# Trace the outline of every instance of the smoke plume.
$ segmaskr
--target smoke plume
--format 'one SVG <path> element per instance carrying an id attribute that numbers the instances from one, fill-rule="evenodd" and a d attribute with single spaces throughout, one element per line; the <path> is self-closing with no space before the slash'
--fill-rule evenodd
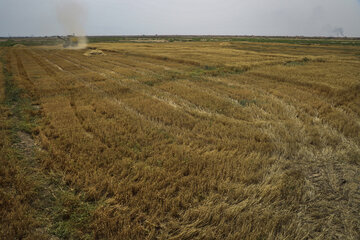
<path id="1" fill-rule="evenodd" d="M 74 49 L 81 49 L 86 48 L 87 44 L 87 39 L 84 26 L 85 22 L 86 15 L 86 11 L 82 4 L 77 0 L 62 0 L 58 2 L 57 9 L 57 13 L 58 19 L 64 29 L 66 35 L 75 35 L 79 38 L 79 43 L 77 47 L 71 47 Z"/>

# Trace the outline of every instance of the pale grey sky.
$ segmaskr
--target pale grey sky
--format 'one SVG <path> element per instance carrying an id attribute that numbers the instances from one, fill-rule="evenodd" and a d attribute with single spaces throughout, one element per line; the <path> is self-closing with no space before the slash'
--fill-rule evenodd
<path id="1" fill-rule="evenodd" d="M 73 33 L 92 35 L 97 35 L 182 34 L 262 35 L 293 35 L 316 36 L 335 36 L 342 35 L 360 37 L 360 0 L 223 0 L 0 0 L 0 36 L 19 36 L 60 35 Z"/>

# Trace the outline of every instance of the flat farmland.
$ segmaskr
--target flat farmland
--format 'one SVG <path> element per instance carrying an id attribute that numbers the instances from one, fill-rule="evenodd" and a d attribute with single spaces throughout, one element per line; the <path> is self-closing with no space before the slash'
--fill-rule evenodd
<path id="1" fill-rule="evenodd" d="M 32 47 L 17 46 L 0 48 L 2 74 L 0 78 L 1 116 L 1 161 L 0 174 L 1 237 L 57 239 L 360 239 L 360 47 L 336 45 L 303 45 L 279 43 L 223 42 L 147 42 L 143 43 L 93 43 L 88 46 L 102 51 L 103 55 L 85 55 L 90 49 L 70 50 L 44 46 Z"/>

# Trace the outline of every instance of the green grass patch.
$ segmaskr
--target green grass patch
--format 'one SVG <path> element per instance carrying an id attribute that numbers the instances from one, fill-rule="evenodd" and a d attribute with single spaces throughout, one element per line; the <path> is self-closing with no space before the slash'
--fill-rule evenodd
<path id="1" fill-rule="evenodd" d="M 88 38 L 88 42 L 91 43 L 113 43 L 122 41 L 126 41 L 135 40 L 136 38 L 125 37 L 117 36 L 91 36 L 89 37 Z"/>
<path id="2" fill-rule="evenodd" d="M 255 104 L 256 102 L 256 100 L 242 99 L 243 100 L 239 100 L 238 102 L 241 106 L 245 107 L 251 105 L 251 104 Z"/>
<path id="3" fill-rule="evenodd" d="M 192 71 L 189 73 L 190 77 L 195 78 L 197 78 L 203 76 L 215 76 L 213 77 L 220 76 L 225 76 L 231 74 L 241 74 L 249 70 L 249 68 L 247 67 L 238 68 L 240 67 L 223 66 L 212 66 L 206 65 L 199 68 L 197 68 Z"/>
<path id="4" fill-rule="evenodd" d="M 283 65 L 288 66 L 300 66 L 305 65 L 305 63 L 301 61 L 291 61 L 287 62 Z"/>
<path id="5" fill-rule="evenodd" d="M 15 40 L 9 39 L 5 41 L 0 41 L 0 47 L 11 47 L 15 45 L 17 43 L 14 41 Z"/>
<path id="6" fill-rule="evenodd" d="M 339 45 L 356 46 L 360 46 L 360 40 L 340 40 L 332 38 L 326 39 L 312 39 L 302 38 L 298 39 L 292 38 L 281 38 L 259 37 L 253 37 L 249 38 L 245 37 L 240 37 L 238 38 L 231 38 L 230 41 L 235 42 L 239 42 L 244 41 L 248 42 L 265 43 L 282 43 L 289 44 L 310 45 Z"/>
<path id="7" fill-rule="evenodd" d="M 50 46 L 60 44 L 63 42 L 58 39 L 54 38 L 34 38 L 18 39 L 14 38 L 16 39 L 9 39 L 5 41 L 0 41 L 0 47 L 11 47 L 16 45 L 19 44 L 26 46 Z"/>
<path id="8" fill-rule="evenodd" d="M 38 118 L 37 115 L 39 114 L 37 110 L 32 106 L 32 102 L 30 98 L 25 96 L 24 91 L 16 86 L 13 79 L 12 74 L 7 70 L 5 62 L 2 57 L 1 60 L 4 64 L 3 69 L 5 80 L 5 98 L 4 103 L 10 110 L 12 117 L 13 122 L 12 131 L 15 132 L 22 131 L 31 134 L 34 128 L 36 127 Z"/>
<path id="9" fill-rule="evenodd" d="M 301 60 L 295 61 L 289 61 L 284 64 L 286 66 L 300 66 L 304 65 L 312 60 L 308 59 L 310 58 L 305 57 Z"/>
<path id="10" fill-rule="evenodd" d="M 53 209 L 54 213 L 55 223 L 52 228 L 51 231 L 54 235 L 62 239 L 93 239 L 88 229 L 85 228 L 88 226 L 92 218 L 92 213 L 96 208 L 95 204 L 86 202 L 84 198 L 69 191 L 65 191 L 60 193 L 56 201 L 56 204 Z"/>
<path id="11" fill-rule="evenodd" d="M 153 86 L 156 84 L 152 81 L 145 81 L 144 84 L 152 87 Z"/>

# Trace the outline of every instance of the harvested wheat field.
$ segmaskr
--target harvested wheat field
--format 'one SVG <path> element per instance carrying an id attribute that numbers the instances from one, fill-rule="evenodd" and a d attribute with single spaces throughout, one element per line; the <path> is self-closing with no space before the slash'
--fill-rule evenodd
<path id="1" fill-rule="evenodd" d="M 360 239 L 360 47 L 339 45 L 303 45 L 279 43 L 222 42 L 161 42 L 129 43 L 91 43 L 94 54 L 86 54 L 89 50 L 66 50 L 53 47 L 0 47 L 1 64 L 0 87 L 1 98 L 0 239 L 266 239 Z"/>

